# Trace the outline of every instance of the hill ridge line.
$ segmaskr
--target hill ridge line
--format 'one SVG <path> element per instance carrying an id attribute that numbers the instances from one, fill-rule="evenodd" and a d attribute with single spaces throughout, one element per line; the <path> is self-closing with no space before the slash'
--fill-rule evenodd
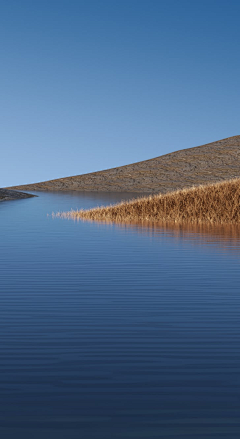
<path id="1" fill-rule="evenodd" d="M 80 191 L 125 192 L 154 193 L 164 193 L 175 190 L 202 184 L 218 182 L 238 177 L 240 177 L 240 135 L 237 135 L 199 146 L 178 150 L 161 156 L 130 164 L 104 170 L 84 174 L 44 181 L 44 182 L 15 186 L 8 188 L 22 190 L 65 191 L 69 190 Z"/>

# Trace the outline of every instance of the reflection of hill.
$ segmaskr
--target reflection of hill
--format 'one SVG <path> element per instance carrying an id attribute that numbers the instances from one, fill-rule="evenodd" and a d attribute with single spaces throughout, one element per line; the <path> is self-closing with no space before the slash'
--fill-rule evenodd
<path id="1" fill-rule="evenodd" d="M 152 159 L 132 164 L 103 171 L 52 180 L 39 183 L 19 186 L 15 186 L 14 189 L 31 190 L 60 190 L 122 192 L 126 191 L 144 193 L 164 193 L 178 189 L 184 188 L 188 188 L 194 185 L 204 184 L 214 182 L 240 177 L 240 136 L 235 136 L 205 145 L 193 148 L 185 149 Z"/>

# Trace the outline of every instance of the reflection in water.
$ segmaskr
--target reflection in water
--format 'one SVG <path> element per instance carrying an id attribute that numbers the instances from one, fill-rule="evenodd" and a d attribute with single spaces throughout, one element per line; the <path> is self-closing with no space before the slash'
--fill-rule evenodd
<path id="1" fill-rule="evenodd" d="M 69 221 L 48 217 L 47 213 L 90 207 L 120 200 L 130 195 L 117 194 L 114 201 L 113 194 L 39 193 L 39 197 L 14 203 L 1 203 L 0 211 L 0 437 L 4 439 L 141 439 L 240 439 L 240 358 L 239 229 L 234 226 L 225 227 L 136 224 L 128 225 L 102 224 Z"/>
<path id="2" fill-rule="evenodd" d="M 159 222 L 144 221 L 126 222 L 96 221 L 84 220 L 66 215 L 63 213 L 59 213 L 58 217 L 76 222 L 85 222 L 94 224 L 100 227 L 116 227 L 126 231 L 131 230 L 138 233 L 143 234 L 157 238 L 157 236 L 164 235 L 170 238 L 181 239 L 187 240 L 199 245 L 214 246 L 220 249 L 232 251 L 237 254 L 240 253 L 240 225 L 230 224 L 197 224 L 187 223 Z M 53 218 L 56 216 L 54 213 Z"/>
<path id="3" fill-rule="evenodd" d="M 199 244 L 214 245 L 220 248 L 238 250 L 240 245 L 240 225 L 229 225 L 193 224 L 162 223 L 161 223 L 140 222 L 142 223 L 118 224 L 119 227 L 130 228 L 134 229 L 142 233 L 146 233 L 149 235 L 156 236 L 163 233 L 168 236 L 173 238 L 190 240 Z"/>

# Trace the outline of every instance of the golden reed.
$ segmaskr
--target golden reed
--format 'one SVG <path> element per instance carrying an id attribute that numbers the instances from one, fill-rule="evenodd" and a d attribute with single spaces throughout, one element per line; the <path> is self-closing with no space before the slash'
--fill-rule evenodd
<path id="1" fill-rule="evenodd" d="M 149 196 L 122 202 L 115 205 L 97 207 L 89 210 L 80 210 L 56 214 L 59 216 L 75 219 L 89 220 L 111 222 L 158 221 L 169 221 L 177 223 L 187 222 L 194 223 L 221 223 L 236 224 L 240 223 L 240 178 L 237 179 L 185 189 L 158 195 Z"/>

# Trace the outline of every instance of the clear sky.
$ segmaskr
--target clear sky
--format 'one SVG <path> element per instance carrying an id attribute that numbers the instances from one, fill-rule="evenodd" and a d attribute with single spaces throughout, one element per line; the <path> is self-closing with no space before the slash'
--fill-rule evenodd
<path id="1" fill-rule="evenodd" d="M 0 0 L 0 121 L 1 169 L 0 187 L 28 183 L 105 169 L 155 157 L 172 151 L 199 145 L 231 136 L 240 134 L 239 108 L 240 104 L 240 0 L 188 0 Z"/>

